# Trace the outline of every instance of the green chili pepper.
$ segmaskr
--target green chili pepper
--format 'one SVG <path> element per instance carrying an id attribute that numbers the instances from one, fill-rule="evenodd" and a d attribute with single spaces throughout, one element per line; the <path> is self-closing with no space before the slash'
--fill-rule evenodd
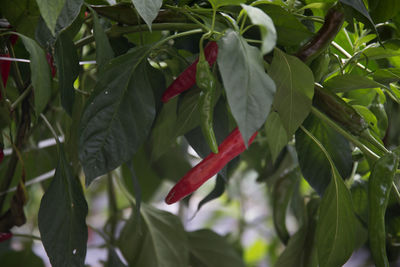
<path id="1" fill-rule="evenodd" d="M 213 153 L 218 153 L 218 143 L 217 143 L 213 128 L 213 123 L 214 97 L 216 89 L 216 81 L 214 76 L 210 69 L 209 64 L 206 59 L 203 51 L 201 51 L 199 56 L 199 60 L 197 64 L 196 77 L 196 84 L 202 91 L 200 95 L 199 104 L 200 110 L 201 128 L 204 136 L 210 148 Z"/>
<path id="2" fill-rule="evenodd" d="M 352 106 L 347 103 L 341 98 L 335 94 L 316 85 L 315 89 L 314 100 L 314 104 L 323 111 L 330 117 L 334 120 L 342 125 L 346 129 L 354 135 L 359 136 L 368 128 L 368 123 L 364 119 Z"/>
<path id="3" fill-rule="evenodd" d="M 397 149 L 395 153 L 390 152 L 381 157 L 374 165 L 369 178 L 368 193 L 368 222 L 369 244 L 376 267 L 389 267 L 389 264 L 386 252 L 386 246 L 385 213 L 394 177 L 398 166 L 399 160 L 398 154 L 399 150 Z"/>

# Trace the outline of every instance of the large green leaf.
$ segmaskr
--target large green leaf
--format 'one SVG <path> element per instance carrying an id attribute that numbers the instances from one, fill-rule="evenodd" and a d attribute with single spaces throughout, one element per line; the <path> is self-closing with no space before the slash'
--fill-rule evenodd
<path id="1" fill-rule="evenodd" d="M 274 99 L 273 106 L 278 113 L 289 138 L 292 136 L 310 112 L 311 108 L 314 91 L 314 80 L 312 72 L 307 66 L 296 57 L 288 55 L 276 48 L 274 52 L 274 57 L 269 71 L 270 75 L 277 85 L 277 91 Z"/>
<path id="2" fill-rule="evenodd" d="M 66 32 L 62 32 L 58 37 L 55 46 L 55 59 L 58 72 L 59 82 L 59 88 L 61 100 L 61 104 L 68 114 L 71 115 L 72 113 L 72 108 L 74 103 L 75 91 L 73 84 L 79 74 L 80 69 L 79 64 L 79 60 L 77 52 L 74 44 L 70 36 Z"/>
<path id="3" fill-rule="evenodd" d="M 153 93 L 153 87 L 160 86 L 159 82 L 164 80 L 154 72 L 146 59 L 148 48 L 142 47 L 133 50 L 111 61 L 104 70 L 95 88 L 95 93 L 89 100 L 81 120 L 79 147 L 79 157 L 86 175 L 86 183 L 90 184 L 93 179 L 114 169 L 131 158 L 147 137 L 155 116 L 155 111 Z"/>
<path id="4" fill-rule="evenodd" d="M 339 75 L 332 78 L 325 82 L 323 85 L 327 88 L 334 92 L 347 92 L 352 90 L 361 89 L 374 88 L 381 87 L 382 85 L 367 77 L 356 74 L 345 74 L 343 75 Z"/>
<path id="5" fill-rule="evenodd" d="M 350 257 L 355 247 L 355 230 L 356 218 L 355 216 L 350 192 L 344 183 L 337 170 L 333 169 L 333 177 L 322 198 L 319 210 L 319 218 L 316 230 L 316 243 L 320 267 L 333 267 L 342 266 Z"/>
<path id="6" fill-rule="evenodd" d="M 275 85 L 273 81 L 264 70 L 260 51 L 256 48 L 251 46 L 236 32 L 232 30 L 228 30 L 224 36 L 218 42 L 219 47 L 218 64 L 221 74 L 229 105 L 247 146 L 247 140 L 258 130 L 265 121 L 269 112 L 275 90 Z"/>
<path id="7" fill-rule="evenodd" d="M 37 3 L 41 14 L 52 34 L 55 35 L 55 29 L 57 20 L 66 1 L 67 0 L 36 0 Z"/>
<path id="8" fill-rule="evenodd" d="M 45 54 L 42 48 L 33 40 L 21 34 L 18 34 L 21 38 L 27 50 L 30 54 L 30 66 L 32 83 L 34 92 L 35 102 L 35 106 L 36 114 L 40 114 L 44 109 L 50 99 L 51 93 L 51 77 L 50 68 L 47 62 Z"/>
<path id="9" fill-rule="evenodd" d="M 59 160 L 55 175 L 49 187 L 43 197 L 40 206 L 38 218 L 38 224 L 43 244 L 52 265 L 59 267 L 67 267 L 84 266 L 84 262 L 86 254 L 86 246 L 88 235 L 85 219 L 88 212 L 87 204 L 83 194 L 82 188 L 78 178 L 73 176 L 71 168 L 65 157 L 64 151 L 62 145 L 60 147 Z"/>
<path id="10" fill-rule="evenodd" d="M 373 77 L 373 78 L 376 82 L 381 83 L 387 85 L 393 82 L 398 81 L 400 80 L 400 69 L 396 68 L 388 68 L 386 69 L 379 69 L 374 72 Z"/>
<path id="11" fill-rule="evenodd" d="M 261 50 L 262 54 L 266 54 L 272 51 L 276 44 L 277 36 L 276 30 L 273 22 L 269 16 L 260 9 L 256 7 L 251 6 L 242 4 L 242 8 L 245 10 L 251 21 L 255 25 L 259 25 L 260 29 L 262 40 Z"/>
<path id="12" fill-rule="evenodd" d="M 151 25 L 154 19 L 156 18 L 159 11 L 162 5 L 163 1 L 161 0 L 131 0 L 134 5 L 137 11 L 146 23 L 148 26 L 151 31 Z"/>
<path id="13" fill-rule="evenodd" d="M 136 217 L 136 213 L 132 212 L 130 219 L 126 223 L 121 233 L 118 241 L 118 245 L 122 253 L 130 266 L 163 267 L 187 267 L 189 255 L 187 237 L 179 218 L 167 212 L 159 210 L 143 203 L 141 210 L 141 217 L 139 221 Z"/>
<path id="14" fill-rule="evenodd" d="M 368 0 L 369 7 L 370 13 L 375 22 L 376 23 L 385 22 L 390 19 L 399 14 L 400 8 L 400 2 L 396 0 Z"/>
<path id="15" fill-rule="evenodd" d="M 331 169 L 328 161 L 319 147 L 304 132 L 300 130 L 296 132 L 296 148 L 300 167 L 304 177 L 313 188 L 321 195 L 323 194 L 331 179 Z M 323 122 L 310 115 L 305 121 L 303 125 L 309 131 L 319 140 L 328 152 L 339 171 L 342 177 L 347 177 L 351 174 L 352 166 L 352 160 L 351 149 L 348 141 L 343 136 L 339 134 Z"/>
<path id="16" fill-rule="evenodd" d="M 220 236 L 213 231 L 204 229 L 193 232 L 188 233 L 190 252 L 190 260 L 191 266 L 200 267 L 244 267 L 245 265 L 243 261 L 239 255 L 232 246 L 230 246 L 226 239 Z"/>
<path id="17" fill-rule="evenodd" d="M 114 57 L 114 53 L 111 46 L 107 36 L 105 32 L 100 23 L 97 13 L 90 7 L 87 7 L 90 9 L 93 16 L 93 24 L 94 35 L 96 43 L 96 61 L 98 66 L 100 70 L 104 67 L 105 63 L 106 63 Z"/>

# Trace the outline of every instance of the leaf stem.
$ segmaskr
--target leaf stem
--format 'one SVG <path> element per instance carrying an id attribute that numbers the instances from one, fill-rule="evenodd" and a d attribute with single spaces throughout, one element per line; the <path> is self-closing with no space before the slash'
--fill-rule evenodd
<path id="1" fill-rule="evenodd" d="M 58 146 L 62 145 L 61 144 L 61 143 L 55 130 L 47 119 L 43 113 L 41 113 L 40 116 L 44 121 L 49 130 L 50 130 L 56 141 Z"/>
<path id="2" fill-rule="evenodd" d="M 30 84 L 15 101 L 15 102 L 11 104 L 11 111 L 15 110 L 15 109 L 17 106 L 18 105 L 27 97 L 33 88 L 32 84 Z"/>
<path id="3" fill-rule="evenodd" d="M 358 140 L 357 138 L 350 134 L 341 127 L 335 122 L 326 115 L 314 107 L 311 107 L 311 112 L 326 123 L 331 127 L 342 135 L 348 140 L 358 147 L 365 155 L 369 157 L 375 161 L 375 160 L 379 159 L 379 156 L 377 155 L 370 149 Z"/>
<path id="4" fill-rule="evenodd" d="M 37 236 L 28 234 L 23 234 L 13 233 L 13 236 L 16 237 L 26 238 L 35 240 L 40 241 L 41 241 L 41 238 Z"/>

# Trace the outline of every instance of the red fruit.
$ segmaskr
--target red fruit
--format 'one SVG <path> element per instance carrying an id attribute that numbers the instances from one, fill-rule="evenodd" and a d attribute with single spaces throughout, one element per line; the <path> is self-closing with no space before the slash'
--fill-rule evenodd
<path id="1" fill-rule="evenodd" d="M 7 240 L 11 238 L 12 237 L 12 233 L 10 232 L 0 232 L 0 242 L 2 242 Z"/>
<path id="2" fill-rule="evenodd" d="M 51 69 L 51 73 L 53 78 L 55 77 L 57 69 L 56 68 L 54 64 L 53 56 L 49 53 L 46 53 L 46 58 L 49 65 Z"/>
<path id="3" fill-rule="evenodd" d="M 1 60 L 0 58 L 0 69 L 2 78 L 3 86 L 6 87 L 7 82 L 10 70 L 11 62 L 12 61 L 5 60 Z M 10 58 L 10 56 L 7 52 L 7 54 L 0 54 L 1 57 L 5 57 Z"/>

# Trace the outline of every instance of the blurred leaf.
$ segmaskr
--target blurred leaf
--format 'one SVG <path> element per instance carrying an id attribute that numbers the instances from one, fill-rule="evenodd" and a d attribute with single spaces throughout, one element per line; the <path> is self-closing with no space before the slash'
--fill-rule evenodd
<path id="1" fill-rule="evenodd" d="M 395 16 L 400 12 L 400 2 L 396 0 L 368 0 L 368 4 L 371 16 L 375 22 L 376 23 L 385 22 L 390 19 L 391 19 Z"/>
<path id="2" fill-rule="evenodd" d="M 310 112 L 311 108 L 314 91 L 314 80 L 312 72 L 307 66 L 296 57 L 288 55 L 278 49 L 274 49 L 274 57 L 269 72 L 277 87 L 277 91 L 273 103 L 273 107 L 277 112 L 286 131 L 288 138 L 292 136 Z"/>
<path id="3" fill-rule="evenodd" d="M 216 266 L 221 267 L 244 267 L 245 265 L 243 261 L 236 251 L 231 247 L 225 239 L 214 232 L 210 230 L 203 229 L 193 232 L 188 232 L 189 243 L 190 253 L 190 260 L 191 266 L 196 267 L 212 267 Z"/>
<path id="4" fill-rule="evenodd" d="M 116 249 L 109 249 L 108 252 L 108 260 L 106 264 L 105 263 L 105 267 L 127 267 L 121 260 L 115 250 Z"/>
<path id="5" fill-rule="evenodd" d="M 267 120 L 265 124 L 265 128 L 268 145 L 269 146 L 272 158 L 272 161 L 275 161 L 284 147 L 285 147 L 289 140 L 287 136 L 286 131 L 280 118 L 278 113 L 274 111 L 268 115 Z"/>
<path id="6" fill-rule="evenodd" d="M 143 203 L 141 210 L 141 215 L 140 224 L 134 212 L 123 228 L 118 241 L 118 245 L 122 253 L 130 266 L 163 267 L 187 267 L 189 255 L 188 246 L 188 241 L 182 225 L 179 218 L 172 214 L 164 211 L 159 210 Z"/>
<path id="7" fill-rule="evenodd" d="M 272 79 L 265 73 L 263 65 L 260 51 L 256 48 L 247 44 L 247 42 L 236 31 L 228 30 L 224 36 L 218 41 L 219 49 L 218 60 L 217 60 L 230 108 L 237 123 L 246 145 L 249 139 L 261 126 L 265 121 L 269 112 L 275 90 L 275 85 Z"/>
<path id="8" fill-rule="evenodd" d="M 34 254 L 32 250 L 29 250 L 25 249 L 27 250 L 17 251 L 11 251 L 4 253 L 0 255 L 0 262 L 1 262 L 3 266 L 13 266 L 17 267 L 21 266 L 40 267 L 45 267 L 45 265 L 43 261 L 40 257 L 35 254 Z"/>
<path id="9" fill-rule="evenodd" d="M 342 266 L 350 257 L 355 247 L 355 229 L 356 219 L 354 213 L 350 191 L 348 190 L 336 168 L 333 171 L 332 178 L 322 198 L 319 210 L 319 218 L 316 230 L 316 245 L 318 252 L 318 259 L 321 267 L 333 267 Z"/>
<path id="10" fill-rule="evenodd" d="M 110 44 L 107 36 L 99 21 L 99 19 L 96 12 L 89 6 L 88 8 L 89 8 L 93 16 L 93 26 L 94 34 L 96 45 L 96 62 L 98 66 L 100 71 L 104 68 L 104 65 L 114 57 L 114 53 Z"/>
<path id="11" fill-rule="evenodd" d="M 72 110 L 74 102 L 75 93 L 75 89 L 73 85 L 75 81 L 79 74 L 80 69 L 79 62 L 79 58 L 77 53 L 76 48 L 70 36 L 66 32 L 62 32 L 58 37 L 55 46 L 55 59 L 58 72 L 59 82 L 59 88 L 62 106 L 69 115 L 72 115 Z"/>
<path id="12" fill-rule="evenodd" d="M 313 188 L 322 196 L 331 179 L 331 168 L 327 159 L 319 147 L 304 132 L 299 130 L 296 134 L 296 147 L 301 171 L 304 177 Z M 352 160 L 351 149 L 349 143 L 345 138 L 323 122 L 312 115 L 310 115 L 304 122 L 303 126 L 315 136 L 322 144 L 328 152 L 339 171 L 342 176 L 347 178 L 351 174 L 352 168 Z"/>
<path id="13" fill-rule="evenodd" d="M 298 169 L 296 169 L 284 175 L 277 180 L 274 185 L 272 193 L 272 200 L 273 216 L 274 226 L 277 233 L 281 241 L 286 245 L 288 242 L 290 237 L 288 231 L 286 227 L 286 219 L 287 209 L 291 200 L 293 196 L 294 190 L 300 178 L 300 173 Z"/>
<path id="14" fill-rule="evenodd" d="M 379 69 L 374 72 L 373 77 L 374 80 L 379 83 L 388 85 L 389 84 L 393 82 L 398 81 L 400 80 L 400 69 L 396 68 L 388 68 L 386 69 Z"/>
<path id="15" fill-rule="evenodd" d="M 87 204 L 78 178 L 73 176 L 71 168 L 65 157 L 62 145 L 59 145 L 59 160 L 55 175 L 49 187 L 43 197 L 40 206 L 38 218 L 38 225 L 44 247 L 53 266 L 63 266 L 67 267 L 76 266 L 83 266 L 86 255 L 86 245 L 88 237 L 87 227 L 85 222 L 88 211 Z"/>
<path id="16" fill-rule="evenodd" d="M 90 98 L 81 119 L 80 130 L 79 155 L 86 177 L 86 184 L 89 185 L 95 178 L 112 170 L 133 157 L 134 153 L 138 150 L 142 143 L 146 139 L 152 125 L 155 115 L 154 99 L 152 93 L 154 82 L 149 80 L 161 79 L 153 74 L 150 76 L 151 67 L 145 58 L 148 52 L 147 47 L 135 48 L 130 52 L 111 61 L 104 70 L 95 88 L 95 92 Z"/>
<path id="17" fill-rule="evenodd" d="M 209 202 L 222 196 L 225 191 L 225 182 L 223 178 L 219 175 L 218 175 L 216 179 L 215 185 L 212 191 L 202 199 L 199 203 L 197 207 L 197 211 L 199 211 L 202 206 Z"/>
<path id="18" fill-rule="evenodd" d="M 15 0 L 11 1 L 2 1 L 1 4 L 2 14 L 10 23 L 15 28 L 18 33 L 25 35 L 33 39 L 35 35 L 35 28 L 38 22 L 39 16 L 40 18 L 40 13 L 37 5 L 35 0 Z"/>
<path id="19" fill-rule="evenodd" d="M 45 54 L 41 47 L 32 39 L 21 34 L 18 34 L 21 38 L 27 50 L 30 54 L 30 62 L 31 76 L 34 93 L 35 101 L 35 106 L 36 114 L 39 115 L 43 111 L 47 104 L 50 99 L 52 89 L 51 80 L 51 75 L 50 68 L 47 62 Z"/>
<path id="20" fill-rule="evenodd" d="M 50 30 L 53 35 L 55 35 L 55 29 L 57 20 L 65 3 L 66 3 L 66 0 L 36 0 L 37 3 L 39 7 L 41 15 L 45 21 Z"/>
<path id="21" fill-rule="evenodd" d="M 262 39 L 261 51 L 263 55 L 268 53 L 272 51 L 276 44 L 277 36 L 275 27 L 273 22 L 269 16 L 260 9 L 256 7 L 251 6 L 242 4 L 242 8 L 245 10 L 251 21 L 255 25 L 259 25 Z"/>
<path id="22" fill-rule="evenodd" d="M 366 58 L 366 59 L 371 60 L 384 59 L 384 58 L 399 57 L 400 55 L 400 51 L 398 51 L 390 49 L 386 49 L 383 47 L 372 47 L 365 49 L 362 54 L 362 59 Z"/>
<path id="23" fill-rule="evenodd" d="M 131 0 L 134 5 L 137 11 L 146 23 L 148 26 L 151 31 L 151 25 L 154 19 L 156 18 L 159 11 L 162 5 L 163 1 L 161 0 Z"/>
<path id="24" fill-rule="evenodd" d="M 342 75 L 339 75 L 332 78 L 327 81 L 323 84 L 323 86 L 329 89 L 333 92 L 346 92 L 357 89 L 364 89 L 371 88 L 382 87 L 382 85 L 367 77 L 355 74 L 346 74 Z"/>
<path id="25" fill-rule="evenodd" d="M 216 8 L 218 8 L 222 6 L 233 5 L 238 5 L 242 4 L 246 2 L 245 0 L 207 0 Z"/>

